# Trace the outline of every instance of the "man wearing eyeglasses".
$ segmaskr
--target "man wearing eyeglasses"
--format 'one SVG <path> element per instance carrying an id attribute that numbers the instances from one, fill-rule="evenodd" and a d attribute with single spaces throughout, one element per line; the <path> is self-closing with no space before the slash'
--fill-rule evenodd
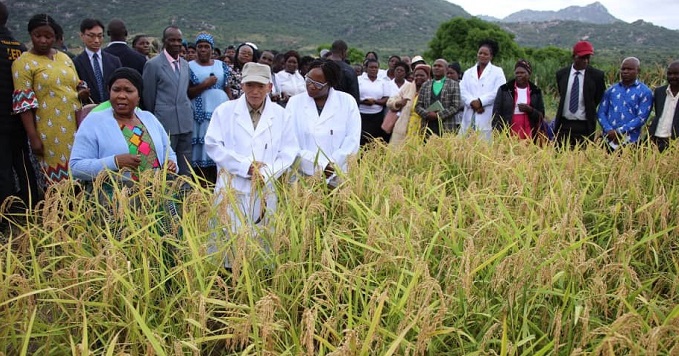
<path id="1" fill-rule="evenodd" d="M 96 104 L 109 100 L 109 95 L 106 85 L 109 76 L 118 68 L 122 67 L 120 59 L 113 55 L 105 52 L 101 50 L 104 36 L 104 26 L 102 22 L 96 19 L 87 18 L 82 21 L 80 25 L 80 35 L 86 49 L 74 59 L 74 64 L 80 79 L 86 82 L 90 90 L 90 99 Z"/>

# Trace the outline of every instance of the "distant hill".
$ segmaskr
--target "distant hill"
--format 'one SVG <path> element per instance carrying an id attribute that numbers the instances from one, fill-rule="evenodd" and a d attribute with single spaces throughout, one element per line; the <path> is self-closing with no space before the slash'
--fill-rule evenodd
<path id="1" fill-rule="evenodd" d="M 586 39 L 594 44 L 597 55 L 601 54 L 618 59 L 628 56 L 636 56 L 644 60 L 661 63 L 678 56 L 675 48 L 679 48 L 679 31 L 672 30 L 639 20 L 630 24 L 621 21 L 610 24 L 588 24 L 584 26 L 582 22 L 568 21 L 562 21 L 511 23 L 498 23 L 502 28 L 514 34 L 516 40 L 520 45 L 530 47 L 543 47 L 549 45 L 564 48 L 570 48 L 577 40 Z"/>
<path id="2" fill-rule="evenodd" d="M 175 24 L 182 28 L 186 39 L 192 40 L 199 31 L 207 31 L 215 35 L 218 48 L 250 40 L 261 48 L 283 50 L 296 49 L 303 53 L 315 53 L 317 46 L 330 43 L 335 39 L 342 38 L 351 46 L 364 51 L 375 50 L 384 58 L 391 54 L 415 54 L 424 52 L 440 24 L 456 16 L 471 17 L 462 8 L 445 0 L 424 0 L 416 2 L 409 0 L 340 0 L 317 2 L 298 0 L 273 1 L 265 0 L 203 0 L 199 1 L 139 0 L 4 0 L 10 10 L 9 27 L 20 40 L 29 42 L 26 26 L 28 19 L 36 13 L 48 12 L 65 28 L 66 42 L 71 47 L 82 46 L 78 33 L 79 22 L 86 17 L 95 17 L 106 23 L 114 17 L 123 19 L 127 24 L 130 35 L 145 33 L 158 37 L 167 25 Z M 626 55 L 638 55 L 663 61 L 676 54 L 679 43 L 679 31 L 671 30 L 641 21 L 629 24 L 612 17 L 603 5 L 597 2 L 583 7 L 572 6 L 562 10 L 543 12 L 520 11 L 497 23 L 512 34 L 519 45 L 533 47 L 555 46 L 568 49 L 580 38 L 589 38 L 595 45 L 598 55 L 604 53 L 616 58 Z M 517 22 L 504 22 L 515 18 Z"/>
<path id="3" fill-rule="evenodd" d="M 501 28 L 515 35 L 515 41 L 521 46 L 538 48 L 548 46 L 554 46 L 562 48 L 570 48 L 577 40 L 588 39 L 594 44 L 597 56 L 616 61 L 627 56 L 636 56 L 646 62 L 653 62 L 662 63 L 677 57 L 676 48 L 679 48 L 679 31 L 672 30 L 639 20 L 633 23 L 627 23 L 612 16 L 601 3 L 596 2 L 586 6 L 572 6 L 556 11 L 544 11 L 522 10 L 512 14 L 502 19 L 498 19 L 488 16 L 479 16 L 484 20 L 497 23 Z"/>
<path id="4" fill-rule="evenodd" d="M 585 23 L 600 24 L 613 24 L 621 21 L 610 14 L 606 8 L 600 2 L 596 2 L 586 6 L 572 6 L 556 11 L 545 11 L 523 10 L 514 13 L 500 20 L 502 22 L 508 22 L 512 23 L 523 22 L 569 21 L 576 21 Z"/>
<path id="5" fill-rule="evenodd" d="M 126 23 L 130 34 L 146 33 L 159 37 L 166 25 L 175 24 L 182 28 L 186 38 L 190 40 L 200 31 L 205 30 L 215 35 L 219 47 L 251 40 L 260 47 L 284 50 L 293 49 L 307 52 L 312 51 L 320 44 L 329 43 L 338 38 L 344 39 L 349 45 L 366 51 L 376 50 L 385 57 L 391 54 L 414 54 L 423 52 L 440 24 L 455 16 L 470 17 L 461 7 L 444 0 L 424 0 L 420 1 L 400 0 L 341 0 L 312 2 L 300 0 L 273 1 L 265 0 L 211 0 L 189 1 L 151 0 L 146 1 L 126 0 L 4 0 L 10 10 L 9 28 L 23 41 L 30 41 L 25 29 L 28 19 L 36 13 L 47 12 L 65 28 L 66 43 L 72 46 L 81 46 L 78 30 L 80 21 L 87 17 L 95 17 L 106 23 L 113 18 L 122 18 Z"/>
<path id="6" fill-rule="evenodd" d="M 488 22 L 500 22 L 503 20 L 492 16 L 484 15 L 479 15 L 475 17 L 477 17 L 482 20 Z"/>

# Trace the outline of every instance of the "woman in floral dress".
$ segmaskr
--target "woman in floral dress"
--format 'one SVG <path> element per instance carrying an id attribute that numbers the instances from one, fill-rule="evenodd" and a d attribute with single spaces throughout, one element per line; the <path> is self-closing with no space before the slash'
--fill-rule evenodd
<path id="1" fill-rule="evenodd" d="M 67 55 L 52 48 L 55 38 L 56 23 L 48 14 L 39 14 L 32 17 L 28 24 L 28 30 L 34 47 L 20 56 L 12 65 L 14 87 L 13 100 L 13 112 L 20 115 L 32 149 L 40 162 L 48 185 L 68 178 L 68 164 L 76 128 L 75 111 L 81 108 L 79 97 L 87 98 L 90 91 L 81 85 L 73 63 Z"/>

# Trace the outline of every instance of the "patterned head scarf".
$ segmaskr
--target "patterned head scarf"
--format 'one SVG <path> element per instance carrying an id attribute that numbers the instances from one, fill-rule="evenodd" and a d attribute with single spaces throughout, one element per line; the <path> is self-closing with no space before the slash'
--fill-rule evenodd
<path id="1" fill-rule="evenodd" d="M 532 73 L 532 67 L 530 63 L 527 60 L 523 59 L 519 59 L 515 65 L 514 69 L 515 69 L 520 67 L 525 69 L 528 73 L 530 76 Z"/>
<path id="2" fill-rule="evenodd" d="M 110 77 L 108 83 L 108 88 L 110 89 L 117 79 L 126 79 L 130 81 L 136 88 L 140 97 L 142 96 L 143 86 L 143 82 L 142 77 L 137 70 L 127 67 L 120 67 L 113 72 Z"/>
<path id="3" fill-rule="evenodd" d="M 201 42 L 206 42 L 210 44 L 213 49 L 214 47 L 214 38 L 211 34 L 204 32 L 202 32 L 197 35 L 195 43 L 196 45 Z"/>

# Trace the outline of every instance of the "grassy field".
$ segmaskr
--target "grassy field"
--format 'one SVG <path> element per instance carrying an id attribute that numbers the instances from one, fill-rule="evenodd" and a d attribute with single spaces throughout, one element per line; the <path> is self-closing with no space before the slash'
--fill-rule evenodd
<path id="1" fill-rule="evenodd" d="M 492 146 L 471 138 L 433 138 L 425 145 L 412 141 L 399 151 L 380 146 L 364 153 L 340 188 L 329 192 L 318 178 L 281 187 L 278 213 L 257 242 L 247 230 L 235 236 L 214 255 L 206 252 L 215 230 L 209 222 L 222 209 L 213 207 L 211 192 L 196 186 L 184 199 L 181 219 L 167 219 L 163 202 L 173 197 L 177 182 L 165 182 L 162 177 L 143 176 L 145 190 L 114 189 L 111 204 L 101 204 L 73 193 L 75 187 L 66 183 L 51 189 L 39 214 L 23 227 L 15 227 L 0 250 L 0 351 L 8 355 L 36 354 L 175 355 L 193 354 L 322 355 L 555 355 L 679 355 L 679 164 L 679 150 L 676 146 L 660 155 L 651 146 L 609 155 L 599 148 L 562 152 L 497 136 Z M 226 250 L 233 252 L 234 272 L 225 272 L 218 267 Z"/>

